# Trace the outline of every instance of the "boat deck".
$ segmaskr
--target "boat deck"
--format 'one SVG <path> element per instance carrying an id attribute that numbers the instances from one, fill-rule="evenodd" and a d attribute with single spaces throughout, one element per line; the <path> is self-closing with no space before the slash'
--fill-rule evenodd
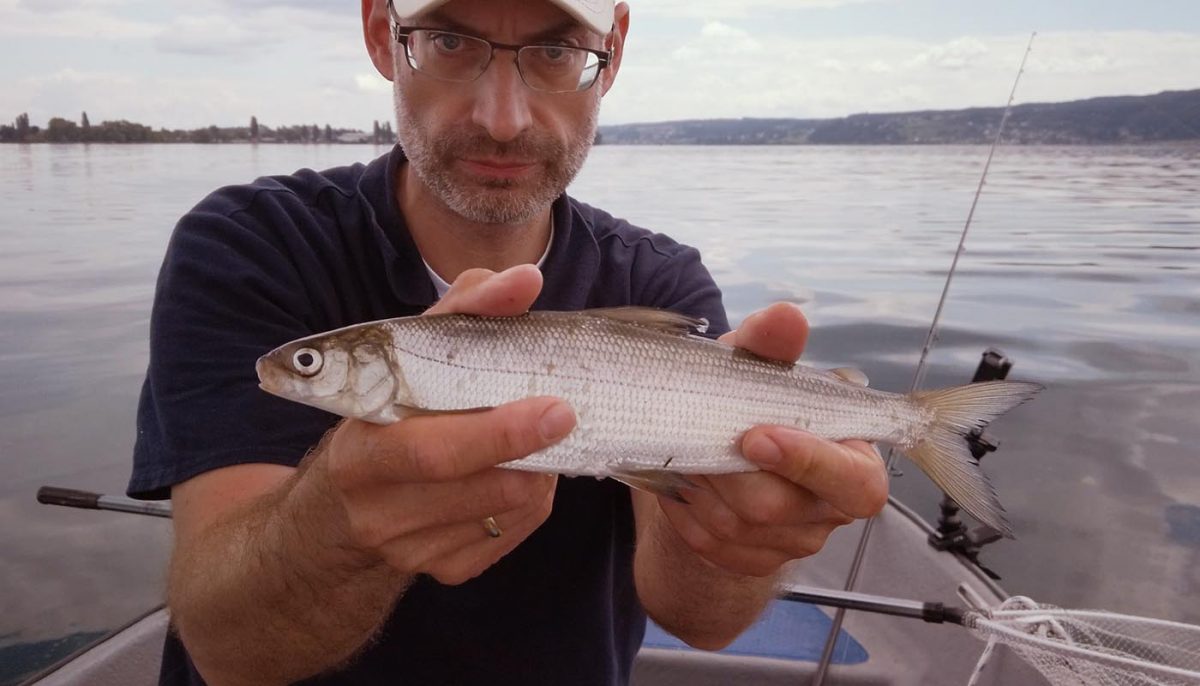
<path id="1" fill-rule="evenodd" d="M 709 652 L 691 649 L 656 626 L 649 625 L 644 645 L 634 665 L 634 686 L 737 686 L 792 686 L 810 683 L 832 623 L 832 612 L 806 603 L 777 600 L 751 629 L 723 651 Z M 829 680 L 830 685 L 960 686 L 967 683 L 984 645 L 962 627 L 863 612 L 849 612 L 844 623 Z M 877 520 L 857 591 L 961 606 L 955 592 L 959 584 L 968 583 L 990 603 L 1003 601 L 1004 592 L 970 564 L 950 554 L 936 552 L 925 542 L 929 526 L 894 499 Z M 156 683 L 162 643 L 168 620 L 165 610 L 158 609 L 31 683 L 40 686 L 151 686 Z M 820 554 L 789 566 L 786 583 L 838 590 L 849 568 L 862 524 L 838 530 Z M 1042 686 L 1045 680 L 1003 647 L 991 658 L 979 686 Z"/>

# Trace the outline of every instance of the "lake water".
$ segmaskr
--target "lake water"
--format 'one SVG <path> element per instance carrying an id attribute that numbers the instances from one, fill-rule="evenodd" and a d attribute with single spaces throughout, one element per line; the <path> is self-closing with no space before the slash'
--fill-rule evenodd
<path id="1" fill-rule="evenodd" d="M 994 424 L 1002 449 L 984 460 L 1020 538 L 991 545 L 982 556 L 1010 591 L 1068 607 L 1090 607 L 1200 624 L 1200 250 L 1200 147 L 1000 148 L 949 301 L 926 385 L 934 386 L 968 381 L 983 349 L 996 345 L 1017 363 L 1011 377 L 1041 381 L 1048 391 Z M 0 599 L 0 684 L 8 684 L 161 602 L 170 524 L 137 516 L 39 506 L 33 496 L 44 483 L 121 494 L 128 476 L 136 400 L 146 360 L 148 315 L 157 269 L 174 221 L 211 189 L 261 176 L 368 160 L 384 150 L 368 146 L 0 146 Z M 777 299 L 801 303 L 812 322 L 808 364 L 861 367 L 877 388 L 907 388 L 987 152 L 981 147 L 599 147 L 571 191 L 579 198 L 700 248 L 724 293 L 732 322 Z M 892 491 L 932 519 L 939 496 L 915 467 L 903 462 Z"/>

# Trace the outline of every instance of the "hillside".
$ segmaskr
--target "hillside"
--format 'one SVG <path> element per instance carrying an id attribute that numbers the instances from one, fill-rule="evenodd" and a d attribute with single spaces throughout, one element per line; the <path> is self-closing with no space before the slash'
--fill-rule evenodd
<path id="1" fill-rule="evenodd" d="M 737 119 L 693 120 L 600 127 L 600 142 L 607 144 L 723 144 L 746 145 L 783 144 L 973 144 L 990 142 L 1002 117 L 1003 107 L 940 111 L 926 111 L 895 113 L 863 113 L 835 119 Z M 1004 135 L 1005 142 L 1023 144 L 1110 144 L 1200 140 L 1200 89 L 1187 91 L 1174 91 L 1145 96 L 1106 97 L 1060 103 L 1023 104 L 1014 107 Z"/>

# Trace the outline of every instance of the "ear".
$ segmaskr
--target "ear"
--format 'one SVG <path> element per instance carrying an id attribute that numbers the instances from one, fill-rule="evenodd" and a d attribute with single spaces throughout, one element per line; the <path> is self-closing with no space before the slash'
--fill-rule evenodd
<path id="1" fill-rule="evenodd" d="M 612 51 L 612 57 L 609 65 L 604 71 L 601 82 L 602 94 L 606 94 L 612 88 L 621 64 L 624 46 L 629 26 L 630 7 L 626 2 L 619 2 L 614 9 L 614 27 L 611 33 L 606 47 Z"/>
<path id="2" fill-rule="evenodd" d="M 394 63 L 392 53 L 393 41 L 387 4 L 387 0 L 361 0 L 364 41 L 372 61 L 376 68 L 382 76 L 390 81 L 394 79 Z"/>

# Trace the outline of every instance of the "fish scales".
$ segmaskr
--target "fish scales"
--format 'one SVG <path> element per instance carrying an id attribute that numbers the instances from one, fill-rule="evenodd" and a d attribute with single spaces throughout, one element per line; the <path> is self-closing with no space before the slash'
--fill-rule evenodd
<path id="1" fill-rule="evenodd" d="M 924 420 L 919 409 L 899 396 L 851 384 L 810 368 L 769 362 L 702 339 L 689 339 L 606 319 L 540 314 L 515 320 L 429 317 L 394 323 L 388 326 L 412 405 L 429 410 L 458 410 L 498 405 L 525 397 L 549 395 L 567 399 L 578 416 L 578 427 L 565 441 L 508 466 L 578 475 L 609 475 L 616 470 L 668 468 L 682 473 L 723 473 L 757 469 L 740 455 L 736 440 L 753 425 L 767 423 L 793 425 L 829 439 L 857 438 L 900 441 Z"/>
<path id="2" fill-rule="evenodd" d="M 1033 396 L 1042 386 L 1030 382 L 996 381 L 902 395 L 871 389 L 845 375 L 760 358 L 746 352 L 686 333 L 700 322 L 672 313 L 643 307 L 575 312 L 538 312 L 504 319 L 464 315 L 434 315 L 369 322 L 292 341 L 261 357 L 256 366 L 263 390 L 348 417 L 387 425 L 412 413 L 478 410 L 533 396 L 558 396 L 570 403 L 579 419 L 574 430 L 558 444 L 502 466 L 572 475 L 615 476 L 635 486 L 678 496 L 680 485 L 662 472 L 717 474 L 757 469 L 737 450 L 740 437 L 750 427 L 761 424 L 791 425 L 831 440 L 854 438 L 895 444 L 970 514 L 1006 535 L 1012 535 L 997 497 L 969 451 L 964 436 Z"/>

